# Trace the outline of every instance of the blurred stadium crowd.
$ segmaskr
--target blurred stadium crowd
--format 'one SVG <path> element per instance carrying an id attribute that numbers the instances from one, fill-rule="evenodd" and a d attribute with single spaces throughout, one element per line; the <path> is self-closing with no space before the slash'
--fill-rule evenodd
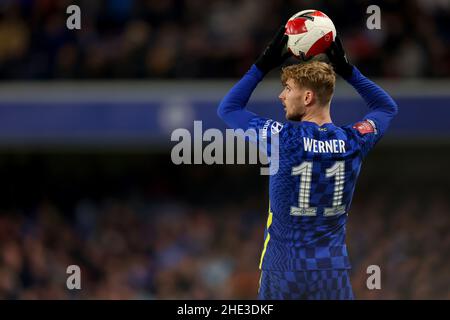
<path id="1" fill-rule="evenodd" d="M 292 0 L 288 1 L 272 0 L 268 1 L 248 0 L 166 0 L 162 1 L 150 0 L 5 0 L 0 2 L 0 77 L 4 79 L 117 78 L 206 78 L 239 77 L 251 65 L 280 24 L 297 11 L 310 8 L 322 10 L 332 18 L 353 62 L 369 76 L 396 77 L 450 77 L 450 2 L 439 0 L 398 1 L 394 0 L 372 1 L 350 0 L 343 5 L 333 0 L 311 1 Z M 82 11 L 82 28 L 78 31 L 69 31 L 66 27 L 66 7 L 71 4 L 79 4 Z M 366 27 L 366 8 L 373 3 L 380 6 L 382 19 L 381 30 L 370 31 Z"/>
<path id="2" fill-rule="evenodd" d="M 4 161 L 0 167 L 7 184 L 1 191 L 4 199 L 0 216 L 0 299 L 256 299 L 259 274 L 258 268 L 267 213 L 267 188 L 265 179 L 257 176 L 258 171 L 245 167 L 217 168 L 193 167 L 161 168 L 161 173 L 152 173 L 143 163 L 153 168 L 156 163 L 146 157 L 140 165 L 122 158 L 115 174 L 108 159 L 100 167 L 75 160 L 80 165 L 59 164 L 42 157 L 40 161 L 23 158 L 11 173 Z M 427 184 L 422 181 L 384 183 L 386 178 L 374 172 L 372 178 L 362 177 L 349 215 L 348 244 L 352 266 L 352 282 L 357 299 L 450 299 L 449 260 L 450 244 L 450 204 L 447 191 L 437 182 Z M 66 290 L 66 267 L 73 264 L 81 266 L 81 290 Z M 382 290 L 368 291 L 366 267 L 379 264 L 382 274 Z M 66 184 L 58 183 L 57 174 Z M 373 161 L 377 167 L 385 164 Z M 238 182 L 240 188 L 232 188 Z"/>

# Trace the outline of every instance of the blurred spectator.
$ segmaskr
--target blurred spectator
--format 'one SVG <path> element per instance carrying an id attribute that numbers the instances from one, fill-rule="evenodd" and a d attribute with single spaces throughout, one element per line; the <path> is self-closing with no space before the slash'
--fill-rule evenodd
<path id="1" fill-rule="evenodd" d="M 151 214 L 146 216 L 136 212 L 126 203 L 108 205 L 100 203 L 94 206 L 98 220 L 91 220 L 89 235 L 76 231 L 81 221 L 70 223 L 61 217 L 59 212 L 46 205 L 41 205 L 38 220 L 31 221 L 2 213 L 0 227 L 2 231 L 9 231 L 2 240 L 0 263 L 0 298 L 5 299 L 248 299 L 255 299 L 259 277 L 258 264 L 264 224 L 262 217 L 256 212 L 252 213 L 254 223 L 241 225 L 240 217 L 249 214 L 235 207 L 218 209 L 213 213 L 192 211 L 188 206 L 180 208 L 184 213 L 178 214 L 160 211 L 158 215 Z M 450 238 L 448 232 L 450 221 L 446 215 L 450 210 L 448 203 L 443 197 L 424 198 L 426 215 L 415 214 L 411 209 L 417 208 L 417 203 L 401 202 L 398 207 L 387 214 L 381 214 L 377 202 L 386 200 L 384 194 L 369 199 L 365 205 L 359 203 L 352 212 L 348 229 L 350 256 L 353 263 L 352 280 L 356 297 L 360 299 L 448 299 L 450 295 L 449 260 L 446 254 L 450 249 Z M 80 265 L 82 272 L 82 290 L 73 292 L 66 289 L 66 267 L 72 264 Z M 382 275 L 382 290 L 369 291 L 366 286 L 366 268 L 373 264 L 381 266 Z M 239 231 L 245 227 L 245 233 Z"/>
<path id="2" fill-rule="evenodd" d="M 266 187 L 252 168 L 243 166 L 212 168 L 191 166 L 177 167 L 163 162 L 164 156 L 117 158 L 108 154 L 102 157 L 91 155 L 76 160 L 59 156 L 55 162 L 51 158 L 21 156 L 19 161 L 12 162 L 3 154 L 0 170 L 4 183 L 0 193 L 4 196 L 0 206 L 0 299 L 256 299 L 259 276 L 258 268 L 266 219 Z M 396 162 L 403 163 L 396 152 L 366 165 L 349 214 L 347 241 L 352 265 L 352 282 L 357 299 L 450 299 L 450 293 L 450 227 L 447 171 L 431 180 L 425 168 L 432 167 L 421 158 L 415 158 L 404 152 L 409 162 L 392 177 Z M 82 273 L 81 290 L 66 289 L 66 268 L 71 264 L 79 265 Z M 371 265 L 381 266 L 382 290 L 367 290 L 367 267 Z M 16 172 L 35 172 L 42 174 L 32 180 L 27 173 L 26 187 Z M 240 192 L 230 192 L 230 185 L 237 182 Z M 146 169 L 157 167 L 162 175 Z M 412 170 L 418 164 L 424 173 Z M 367 175 L 373 176 L 367 184 Z M 389 176 L 379 175 L 380 170 Z M 14 195 L 6 191 L 14 189 Z M 36 198 L 38 190 L 42 197 Z"/>
<path id="3" fill-rule="evenodd" d="M 267 1 L 247 0 L 243 1 L 223 0 L 204 1 L 194 0 L 181 0 L 159 1 L 137 0 L 75 1 L 82 9 L 82 30 L 66 30 L 66 8 L 74 1 L 48 0 L 23 1 L 3 1 L 0 5 L 0 74 L 3 79 L 122 78 L 214 78 L 241 76 L 263 49 L 278 26 L 295 12 L 308 8 L 321 9 L 332 18 L 347 48 L 351 60 L 370 76 L 399 77 L 450 77 L 450 6 L 446 0 L 424 1 L 376 1 L 381 9 L 381 30 L 367 30 L 366 25 L 366 9 L 372 3 L 368 1 L 348 1 L 343 5 L 330 0 L 314 1 Z"/>

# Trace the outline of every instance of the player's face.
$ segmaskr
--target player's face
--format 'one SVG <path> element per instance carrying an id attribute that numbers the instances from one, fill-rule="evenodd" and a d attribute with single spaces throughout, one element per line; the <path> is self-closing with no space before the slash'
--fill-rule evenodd
<path id="1" fill-rule="evenodd" d="M 301 88 L 295 83 L 293 79 L 288 79 L 285 85 L 283 91 L 280 93 L 279 97 L 284 107 L 286 114 L 285 116 L 287 120 L 301 121 L 306 111 L 306 104 L 307 100 L 305 94 L 306 96 L 306 90 Z"/>

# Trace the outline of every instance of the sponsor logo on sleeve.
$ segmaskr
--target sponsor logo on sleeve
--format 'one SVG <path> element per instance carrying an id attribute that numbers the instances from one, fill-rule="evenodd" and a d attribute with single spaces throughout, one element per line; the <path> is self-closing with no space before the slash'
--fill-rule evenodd
<path id="1" fill-rule="evenodd" d="M 355 124 L 354 124 L 353 128 L 357 130 L 362 135 L 370 133 L 377 133 L 375 124 L 374 123 L 372 120 L 367 120 L 359 122 Z"/>

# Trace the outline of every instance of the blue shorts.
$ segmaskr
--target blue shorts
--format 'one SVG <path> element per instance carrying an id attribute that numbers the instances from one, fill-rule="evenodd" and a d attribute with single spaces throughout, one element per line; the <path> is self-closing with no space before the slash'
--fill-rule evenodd
<path id="1" fill-rule="evenodd" d="M 258 299 L 265 300 L 353 300 L 354 298 L 349 275 L 346 269 L 340 270 L 322 270 L 300 271 L 271 271 L 265 270 L 261 271 L 260 285 L 258 293 Z"/>

